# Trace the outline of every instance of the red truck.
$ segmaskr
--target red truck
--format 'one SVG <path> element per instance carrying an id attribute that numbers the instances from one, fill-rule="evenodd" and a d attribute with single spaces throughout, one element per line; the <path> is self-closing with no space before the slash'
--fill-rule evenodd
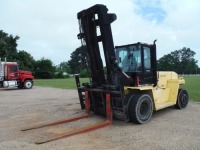
<path id="1" fill-rule="evenodd" d="M 18 87 L 20 89 L 24 88 L 27 89 L 31 89 L 33 85 L 33 83 L 34 77 L 30 71 L 19 70 L 19 68 L 17 62 L 1 62 L 0 60 L 0 87 L 6 87 L 4 88 L 13 87 Z"/>

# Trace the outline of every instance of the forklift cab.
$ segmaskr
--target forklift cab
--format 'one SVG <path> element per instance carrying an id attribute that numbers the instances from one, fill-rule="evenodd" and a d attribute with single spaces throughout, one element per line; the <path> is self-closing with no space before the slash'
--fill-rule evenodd
<path id="1" fill-rule="evenodd" d="M 156 47 L 155 42 L 154 40 L 154 44 L 137 43 L 128 45 L 118 46 L 115 47 L 116 58 L 118 61 L 118 65 L 121 70 L 129 76 L 135 81 L 131 86 L 149 85 L 153 85 L 155 86 L 157 81 L 156 72 L 157 71 L 156 66 Z"/>

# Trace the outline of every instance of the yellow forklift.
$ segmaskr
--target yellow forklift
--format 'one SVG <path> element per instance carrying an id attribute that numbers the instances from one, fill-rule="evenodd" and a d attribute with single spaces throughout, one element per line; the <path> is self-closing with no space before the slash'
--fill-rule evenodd
<path id="1" fill-rule="evenodd" d="M 163 72 L 157 71 L 156 46 L 156 39 L 152 44 L 148 44 L 140 42 L 119 46 L 114 46 L 111 28 L 111 23 L 117 19 L 116 15 L 107 13 L 108 9 L 103 5 L 96 5 L 88 9 L 82 11 L 78 13 L 80 33 L 78 34 L 78 38 L 82 40 L 82 45 L 86 45 L 86 58 L 91 74 L 91 79 L 90 83 L 86 83 L 80 84 L 78 77 L 76 78 L 79 96 L 82 109 L 85 107 L 84 98 L 84 91 L 88 90 L 90 101 L 90 110 L 100 114 L 106 114 L 106 93 L 110 93 L 111 107 L 113 117 L 126 121 L 126 122 L 130 121 L 141 124 L 145 123 L 149 121 L 154 111 L 174 105 L 178 108 L 183 108 L 187 106 L 189 98 L 186 90 L 180 89 L 180 85 L 185 83 L 185 80 L 174 72 L 169 71 Z M 104 47 L 102 51 L 104 55 L 101 56 L 100 47 Z M 103 67 L 103 59 L 105 62 L 107 66 Z"/>
<path id="2" fill-rule="evenodd" d="M 138 124 L 142 124 L 146 123 L 151 119 L 153 112 L 170 106 L 175 106 L 180 109 L 184 108 L 187 106 L 189 99 L 187 91 L 180 88 L 180 85 L 185 83 L 185 80 L 174 72 L 170 71 L 157 71 L 156 48 L 156 39 L 152 44 L 148 44 L 140 42 L 119 46 L 114 46 L 111 28 L 111 23 L 115 21 L 117 17 L 115 14 L 107 13 L 108 11 L 107 7 L 103 5 L 98 4 L 82 11 L 77 14 L 80 32 L 78 37 L 86 48 L 84 57 L 91 76 L 90 82 L 81 84 L 78 75 L 75 76 L 80 102 L 82 109 L 85 109 L 85 114 L 77 117 L 46 124 L 41 124 L 23 129 L 23 131 L 33 129 L 71 122 L 81 119 L 91 117 L 90 113 L 91 111 L 97 114 L 107 115 L 106 121 L 102 123 L 93 125 L 76 130 L 58 135 L 35 142 L 39 144 L 63 138 L 101 128 L 112 124 L 113 117 L 127 122 L 131 121 Z M 103 66 L 103 62 L 105 62 L 105 66 Z"/>

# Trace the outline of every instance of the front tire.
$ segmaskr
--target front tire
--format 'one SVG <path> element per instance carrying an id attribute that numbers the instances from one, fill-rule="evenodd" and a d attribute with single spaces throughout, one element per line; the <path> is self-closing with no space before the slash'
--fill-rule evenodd
<path id="1" fill-rule="evenodd" d="M 146 123 L 150 120 L 153 113 L 153 102 L 151 97 L 147 94 L 138 94 L 134 96 L 133 96 L 130 103 L 129 108 L 129 114 L 131 121 L 138 124 L 142 124 Z"/>
<path id="2" fill-rule="evenodd" d="M 189 101 L 189 97 L 187 91 L 182 89 L 179 89 L 177 100 L 175 107 L 179 109 L 182 109 L 186 107 Z"/>
<path id="3" fill-rule="evenodd" d="M 24 88 L 27 89 L 31 89 L 33 85 L 33 81 L 31 80 L 26 80 L 24 83 Z"/>

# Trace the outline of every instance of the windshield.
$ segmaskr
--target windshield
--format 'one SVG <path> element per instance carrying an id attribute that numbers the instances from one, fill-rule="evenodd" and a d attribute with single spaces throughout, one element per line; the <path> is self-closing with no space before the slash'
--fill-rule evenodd
<path id="1" fill-rule="evenodd" d="M 9 67 L 11 72 L 17 72 L 19 70 L 18 66 L 11 66 Z"/>
<path id="2" fill-rule="evenodd" d="M 141 71 L 141 46 L 139 45 L 135 46 L 137 45 L 129 45 L 122 47 L 118 47 L 114 50 L 116 50 L 116 58 L 118 59 L 119 65 L 118 63 L 119 67 L 123 70 L 121 71 L 128 72 L 132 72 Z"/>

